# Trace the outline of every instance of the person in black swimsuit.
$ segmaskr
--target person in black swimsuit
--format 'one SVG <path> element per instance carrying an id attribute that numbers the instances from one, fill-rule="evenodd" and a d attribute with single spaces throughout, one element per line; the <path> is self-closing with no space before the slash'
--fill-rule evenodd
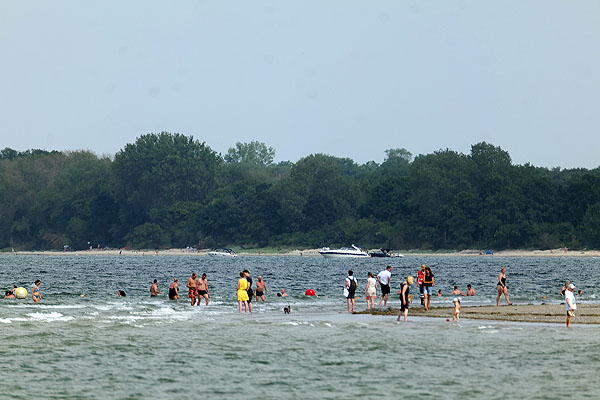
<path id="1" fill-rule="evenodd" d="M 178 278 L 174 278 L 174 280 L 171 284 L 169 288 L 169 293 L 168 295 L 170 300 L 178 300 L 180 297 L 178 291 Z"/>
<path id="2" fill-rule="evenodd" d="M 402 315 L 404 315 L 404 321 L 407 321 L 407 317 L 410 303 L 410 287 L 414 282 L 413 276 L 408 276 L 405 282 L 402 283 L 400 291 L 396 292 L 400 295 L 401 306 L 400 311 L 397 318 L 397 321 L 400 321 Z"/>
<path id="3" fill-rule="evenodd" d="M 501 270 L 501 272 L 498 277 L 498 281 L 497 286 L 498 290 L 497 301 L 497 306 L 499 306 L 499 299 L 503 293 L 505 297 L 509 306 L 510 305 L 514 304 L 509 300 L 508 294 L 508 290 L 506 284 L 506 274 L 505 276 L 506 269 L 503 267 Z"/>

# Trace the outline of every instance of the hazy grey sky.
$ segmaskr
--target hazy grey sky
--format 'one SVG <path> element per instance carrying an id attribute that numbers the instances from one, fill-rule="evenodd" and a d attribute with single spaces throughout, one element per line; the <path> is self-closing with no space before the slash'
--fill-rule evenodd
<path id="1" fill-rule="evenodd" d="M 437 1 L 145 1 L 23 1 L 0 1 L 0 148 L 63 150 L 89 149 L 98 154 L 113 154 L 144 133 L 165 131 L 191 135 L 223 154 L 237 142 L 262 141 L 276 149 L 276 161 L 295 160 L 316 152 L 351 158 L 360 163 L 383 160 L 386 148 L 404 148 L 416 155 L 447 148 L 469 154 L 471 145 L 484 140 L 508 150 L 516 164 L 594 168 L 600 165 L 600 1 L 526 1 L 443 0 Z"/>

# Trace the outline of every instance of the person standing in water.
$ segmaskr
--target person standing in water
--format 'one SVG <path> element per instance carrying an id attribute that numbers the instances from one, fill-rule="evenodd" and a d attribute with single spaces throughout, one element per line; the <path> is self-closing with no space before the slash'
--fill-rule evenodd
<path id="1" fill-rule="evenodd" d="M 265 296 L 267 293 L 267 289 L 266 284 L 263 279 L 262 281 L 262 276 L 258 276 L 256 286 L 256 290 L 255 294 L 257 302 L 261 300 L 265 303 Z"/>
<path id="2" fill-rule="evenodd" d="M 417 274 L 417 287 L 419 291 L 420 300 L 421 306 L 425 306 L 424 299 L 424 289 L 423 285 L 424 277 L 424 273 L 426 266 L 425 264 L 422 264 L 420 269 Z"/>
<path id="3" fill-rule="evenodd" d="M 244 272 L 240 272 L 240 278 L 237 285 L 237 297 L 239 308 L 239 313 L 243 312 L 242 311 L 242 303 L 244 306 L 244 311 L 247 312 L 248 310 L 248 292 L 247 294 L 248 282 Z"/>
<path id="4" fill-rule="evenodd" d="M 197 276 L 195 272 L 193 272 L 191 276 L 188 280 L 186 284 L 186 286 L 188 289 L 188 295 L 191 300 L 191 305 L 194 306 L 196 302 L 197 295 L 196 280 Z"/>
<path id="5" fill-rule="evenodd" d="M 248 283 L 247 289 L 248 299 L 248 307 L 250 312 L 252 312 L 252 304 L 251 302 L 254 295 L 254 293 L 252 287 L 252 282 L 253 282 L 249 272 L 246 268 L 244 271 L 245 277 Z"/>
<path id="6" fill-rule="evenodd" d="M 40 281 L 39 279 L 35 281 L 32 291 L 32 300 L 36 303 L 37 303 L 41 300 L 41 296 L 40 292 L 39 287 L 41 283 L 41 279 Z"/>
<path id="7" fill-rule="evenodd" d="M 206 273 L 203 273 L 202 277 L 197 280 L 196 285 L 198 297 L 197 302 L 197 306 L 200 306 L 202 298 L 204 298 L 206 306 L 208 306 L 209 300 L 209 293 L 207 281 L 207 277 Z"/>
<path id="8" fill-rule="evenodd" d="M 159 291 L 157 283 L 157 279 L 154 279 L 154 281 L 150 288 L 150 291 L 151 297 L 155 297 L 159 294 L 161 294 L 163 293 Z"/>
<path id="9" fill-rule="evenodd" d="M 178 300 L 180 297 L 178 290 L 178 278 L 174 278 L 174 281 L 170 284 L 169 289 L 169 293 L 168 295 L 170 300 Z"/>
<path id="10" fill-rule="evenodd" d="M 508 290 L 506 284 L 506 269 L 502 266 L 501 272 L 498 277 L 497 290 L 498 288 L 497 301 L 497 306 L 499 306 L 499 299 L 503 293 L 509 306 L 510 305 L 514 304 L 509 300 L 508 294 Z"/>

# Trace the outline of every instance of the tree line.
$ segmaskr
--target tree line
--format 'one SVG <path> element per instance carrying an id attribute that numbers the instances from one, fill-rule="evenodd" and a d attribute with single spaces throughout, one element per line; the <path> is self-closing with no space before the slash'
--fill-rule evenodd
<path id="1" fill-rule="evenodd" d="M 0 150 L 0 249 L 50 249 L 100 247 L 165 248 L 237 246 L 268 247 L 285 246 L 314 247 L 356 244 L 372 248 L 410 249 L 529 248 L 600 248 L 600 170 L 547 168 L 513 164 L 508 151 L 484 142 L 473 145 L 469 155 L 448 149 L 414 157 L 405 149 L 388 149 L 384 162 L 359 164 L 350 159 L 314 153 L 295 162 L 274 162 L 275 150 L 260 142 L 238 143 L 223 156 L 191 136 L 163 132 L 143 135 L 111 157 L 97 155 L 88 151 Z"/>

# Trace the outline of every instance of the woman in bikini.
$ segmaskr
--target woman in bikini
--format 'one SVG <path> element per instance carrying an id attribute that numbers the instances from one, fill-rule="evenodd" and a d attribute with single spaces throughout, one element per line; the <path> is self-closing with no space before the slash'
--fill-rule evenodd
<path id="1" fill-rule="evenodd" d="M 40 289 L 39 291 L 39 286 L 41 283 L 40 279 L 36 280 L 32 291 L 32 298 L 35 303 L 38 303 L 41 298 Z"/>
<path id="2" fill-rule="evenodd" d="M 497 306 L 499 306 L 499 299 L 503 293 L 505 297 L 509 306 L 510 305 L 514 304 L 509 300 L 508 294 L 508 290 L 506 284 L 506 274 L 505 276 L 506 269 L 503 267 L 501 270 L 501 272 L 498 277 L 497 290 L 498 288 L 497 302 Z"/>

